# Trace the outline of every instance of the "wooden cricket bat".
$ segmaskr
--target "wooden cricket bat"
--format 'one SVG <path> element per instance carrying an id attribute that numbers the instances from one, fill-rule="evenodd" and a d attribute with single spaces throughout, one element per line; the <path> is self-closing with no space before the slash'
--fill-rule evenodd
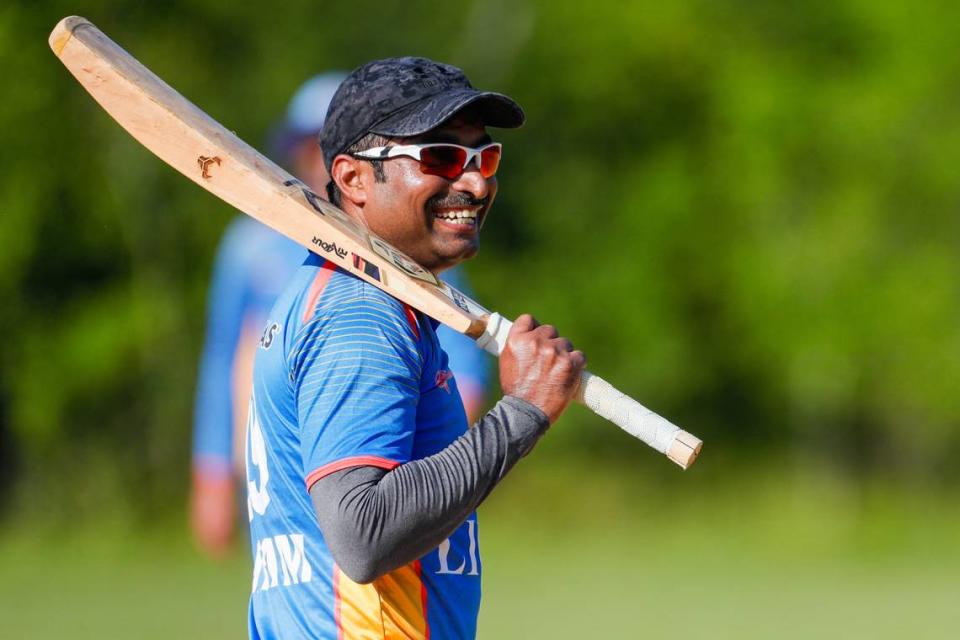
<path id="1" fill-rule="evenodd" d="M 308 187 L 231 133 L 151 72 L 84 18 L 73 16 L 62 19 L 50 34 L 49 45 L 61 61 L 102 107 L 136 139 L 158 157 L 219 198 L 398 299 L 477 341 L 478 345 L 496 355 L 503 349 L 511 323 L 500 315 L 491 312 L 448 285 L 312 191 Z M 599 414 L 667 456 L 686 469 L 698 456 L 703 442 L 623 394 L 597 376 L 584 371 L 578 399 Z"/>

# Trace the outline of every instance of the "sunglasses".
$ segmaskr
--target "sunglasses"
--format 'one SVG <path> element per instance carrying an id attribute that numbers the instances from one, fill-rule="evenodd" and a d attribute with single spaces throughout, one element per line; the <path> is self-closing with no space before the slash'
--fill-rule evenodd
<path id="1" fill-rule="evenodd" d="M 449 179 L 457 179 L 474 160 L 483 178 L 492 178 L 497 171 L 501 157 L 502 147 L 501 143 L 491 143 L 478 148 L 473 148 L 450 143 L 431 143 L 376 147 L 352 154 L 363 159 L 386 159 L 402 156 L 410 157 L 419 161 L 421 171 L 426 174 L 439 176 Z"/>

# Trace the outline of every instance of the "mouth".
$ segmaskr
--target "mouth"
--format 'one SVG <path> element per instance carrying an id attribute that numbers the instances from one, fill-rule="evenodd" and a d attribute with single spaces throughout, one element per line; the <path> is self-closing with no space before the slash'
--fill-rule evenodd
<path id="1" fill-rule="evenodd" d="M 445 208 L 434 210 L 433 213 L 434 219 L 446 225 L 462 230 L 472 230 L 477 228 L 481 215 L 481 208 Z"/>

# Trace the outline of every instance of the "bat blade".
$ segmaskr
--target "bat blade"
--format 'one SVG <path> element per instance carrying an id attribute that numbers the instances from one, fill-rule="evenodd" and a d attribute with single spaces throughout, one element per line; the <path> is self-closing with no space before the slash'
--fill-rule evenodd
<path id="1" fill-rule="evenodd" d="M 433 276 L 408 257 L 311 191 L 307 186 L 234 135 L 159 78 L 84 18 L 68 17 L 56 26 L 49 43 L 62 62 L 108 114 L 139 142 L 172 167 L 218 197 L 344 269 L 384 289 L 396 297 L 461 332 L 476 337 L 483 332 L 486 310 Z"/>
<path id="2" fill-rule="evenodd" d="M 441 281 L 404 254 L 368 230 L 233 134 L 173 89 L 84 18 L 72 16 L 58 22 L 48 41 L 58 58 L 110 116 L 152 153 L 214 195 L 351 273 L 448 326 L 475 339 L 496 356 L 502 350 L 510 323 Z M 702 443 L 590 373 L 584 372 L 580 401 L 686 468 L 696 459 Z"/>

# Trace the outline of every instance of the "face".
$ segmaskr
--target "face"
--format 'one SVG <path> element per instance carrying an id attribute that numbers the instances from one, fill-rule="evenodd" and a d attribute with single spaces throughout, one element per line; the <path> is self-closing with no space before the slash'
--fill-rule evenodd
<path id="1" fill-rule="evenodd" d="M 383 161 L 386 182 L 374 182 L 372 167 L 366 162 L 370 175 L 368 197 L 361 214 L 368 227 L 426 268 L 437 274 L 476 254 L 479 248 L 480 229 L 494 199 L 497 189 L 496 177 L 483 178 L 474 161 L 456 180 L 422 173 L 418 160 L 403 156 Z M 477 148 L 491 141 L 483 126 L 464 119 L 454 119 L 421 136 L 393 141 L 397 144 L 448 142 Z"/>

